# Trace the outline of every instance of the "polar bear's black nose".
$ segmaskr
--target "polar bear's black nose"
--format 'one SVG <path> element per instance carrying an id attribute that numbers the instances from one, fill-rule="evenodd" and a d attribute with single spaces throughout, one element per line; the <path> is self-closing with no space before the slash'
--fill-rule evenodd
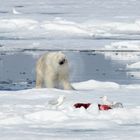
<path id="1" fill-rule="evenodd" d="M 63 65 L 64 64 L 66 60 L 64 59 L 58 62 L 60 63 L 58 64 Z"/>

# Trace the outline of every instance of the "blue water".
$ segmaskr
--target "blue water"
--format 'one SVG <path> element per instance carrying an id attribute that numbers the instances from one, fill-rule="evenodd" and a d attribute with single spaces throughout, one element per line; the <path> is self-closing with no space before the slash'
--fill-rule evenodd
<path id="1" fill-rule="evenodd" d="M 79 1 L 71 0 L 38 0 L 30 1 L 24 0 L 20 1 L 16 0 L 0 0 L 1 3 L 0 8 L 0 90 L 15 90 L 33 88 L 35 84 L 35 63 L 38 57 L 43 53 L 47 51 L 59 50 L 63 50 L 69 58 L 71 77 L 70 75 L 71 82 L 78 82 L 92 79 L 102 81 L 109 81 L 116 82 L 120 84 L 125 84 L 140 83 L 139 70 L 130 70 L 126 69 L 126 65 L 140 60 L 139 53 L 134 54 L 130 52 L 126 53 L 110 52 L 110 54 L 107 52 L 94 52 L 95 50 L 99 50 L 107 45 L 109 45 L 113 42 L 124 41 L 140 41 L 139 22 L 140 16 L 139 12 L 140 2 L 139 0 L 125 0 L 121 1 L 115 0 L 109 1 L 111 0 L 102 1 L 104 0 L 77 0 Z M 109 23 L 109 26 L 102 26 L 102 23 Z M 131 54 L 131 59 L 123 59 Z M 114 22 L 121 23 L 118 27 Z M 135 55 L 138 59 L 133 58 Z M 33 57 L 35 53 L 36 57 Z"/>
<path id="2" fill-rule="evenodd" d="M 70 81 L 73 82 L 78 82 L 90 80 L 92 79 L 100 81 L 108 81 L 115 82 L 121 84 L 135 84 L 140 83 L 140 78 L 130 73 L 139 73 L 140 71 L 139 69 L 135 70 L 135 69 L 130 71 L 126 69 L 126 65 L 129 61 L 123 60 L 123 63 L 119 63 L 119 60 L 112 60 L 108 58 L 105 57 L 106 52 L 102 53 L 96 52 L 78 52 L 66 51 L 64 52 L 68 57 L 68 58 L 70 65 Z M 35 65 L 37 60 L 39 56 L 35 58 L 31 55 L 23 53 L 17 53 L 9 55 L 4 54 L 0 54 L 0 90 L 18 90 L 31 88 L 35 87 Z M 115 53 L 111 52 L 111 54 L 115 56 L 119 55 L 119 52 Z M 40 55 L 45 52 L 38 52 Z"/>

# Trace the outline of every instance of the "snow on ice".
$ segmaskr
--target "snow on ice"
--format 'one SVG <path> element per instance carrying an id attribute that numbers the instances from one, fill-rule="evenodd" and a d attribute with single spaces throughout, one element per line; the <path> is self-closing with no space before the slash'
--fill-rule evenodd
<path id="1" fill-rule="evenodd" d="M 25 0 L 20 1 L 16 0 L 1 0 L 0 11 L 0 52 L 2 55 L 13 54 L 20 52 L 27 53 L 38 57 L 39 51 L 70 50 L 75 51 L 88 50 L 115 51 L 103 53 L 106 59 L 117 60 L 117 63 L 123 64 L 125 65 L 123 70 L 127 70 L 127 74 L 135 77 L 136 78 L 140 78 L 140 74 L 138 70 L 140 67 L 140 57 L 139 53 L 140 47 L 140 16 L 139 12 L 140 2 L 139 0 L 125 0 L 121 1 L 115 0 L 78 0 L 80 1 L 72 0 L 68 1 L 64 0 L 33 0 L 29 1 Z M 56 89 L 33 89 L 13 91 L 0 91 L 0 139 L 3 140 L 54 140 L 89 140 L 93 139 L 98 140 L 139 140 L 140 136 L 140 97 L 139 93 L 140 87 L 139 83 L 135 84 L 123 85 L 114 82 L 106 81 L 103 82 L 94 80 L 72 83 L 76 90 L 72 91 L 67 91 Z M 117 108 L 106 111 L 99 111 L 98 107 L 98 103 L 102 103 L 100 97 L 107 96 L 110 100 L 123 103 L 124 108 Z M 56 108 L 52 106 L 48 106 L 48 102 L 56 97 L 56 99 L 60 96 L 65 96 L 66 98 L 62 104 Z M 84 103 L 91 103 L 88 109 L 82 108 L 74 108 L 74 104 L 79 102 Z M 116 52 L 120 50 L 120 54 Z M 0 63 L 3 64 L 0 58 Z"/>
<path id="2" fill-rule="evenodd" d="M 99 139 L 103 136 L 105 137 L 107 132 L 107 138 L 111 140 L 114 135 L 118 138 L 125 139 L 127 135 L 125 135 L 121 132 L 125 130 L 128 135 L 128 139 L 138 139 L 133 137 L 136 135 L 139 136 L 140 111 L 139 94 L 139 86 L 130 85 L 134 88 L 129 87 L 126 85 L 119 85 L 115 83 L 107 82 L 100 82 L 92 80 L 79 83 L 73 83 L 73 86 L 78 90 L 72 91 L 67 91 L 56 89 L 33 89 L 17 91 L 0 91 L 0 129 L 4 128 L 7 134 L 6 137 L 4 131 L 0 132 L 0 136 L 3 140 L 11 136 L 13 140 L 20 137 L 20 139 L 31 138 L 38 139 L 41 134 L 43 138 L 52 139 L 57 137 L 57 136 L 61 139 L 72 139 L 73 134 L 76 139 L 91 139 L 86 134 L 96 131 L 99 133 L 105 131 L 102 135 L 93 134 Z M 106 95 L 112 100 L 117 101 L 123 102 L 124 108 L 117 108 L 106 111 L 99 111 L 98 107 L 98 103 L 102 103 L 100 97 Z M 55 108 L 48 106 L 48 102 L 54 98 L 58 98 L 60 96 L 65 96 L 66 98 L 61 106 Z M 78 109 L 73 106 L 76 102 L 89 103 L 93 104 L 87 109 L 82 108 L 78 108 Z M 70 131 L 78 131 L 81 135 L 74 132 L 73 133 Z M 65 136 L 65 132 L 68 132 L 67 136 Z M 132 127 L 136 125 L 138 127 Z M 62 132 L 61 130 L 66 130 Z M 86 131 L 86 133 L 82 131 Z"/>

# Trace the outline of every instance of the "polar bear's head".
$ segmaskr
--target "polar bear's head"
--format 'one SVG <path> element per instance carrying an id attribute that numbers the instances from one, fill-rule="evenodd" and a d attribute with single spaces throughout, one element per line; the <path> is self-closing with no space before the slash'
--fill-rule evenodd
<path id="1" fill-rule="evenodd" d="M 61 52 L 58 52 L 58 54 L 56 56 L 57 61 L 60 66 L 65 65 L 67 63 L 67 59 L 65 55 Z"/>
<path id="2" fill-rule="evenodd" d="M 52 67 L 58 68 L 59 67 L 60 68 L 68 65 L 68 61 L 67 58 L 64 53 L 60 52 L 51 52 L 53 53 L 49 53 L 48 57 L 49 63 L 52 63 L 50 64 L 54 66 Z"/>

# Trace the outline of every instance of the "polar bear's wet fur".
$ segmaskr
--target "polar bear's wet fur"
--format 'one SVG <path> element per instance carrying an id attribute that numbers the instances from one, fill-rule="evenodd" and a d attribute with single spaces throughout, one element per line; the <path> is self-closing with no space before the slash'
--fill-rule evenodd
<path id="1" fill-rule="evenodd" d="M 36 66 L 36 88 L 40 88 L 44 87 L 49 88 L 57 88 L 61 86 L 63 89 L 68 90 L 72 90 L 73 88 L 70 83 L 69 80 L 69 70 L 68 61 L 64 53 L 60 52 L 51 52 L 43 55 L 38 59 Z"/>

